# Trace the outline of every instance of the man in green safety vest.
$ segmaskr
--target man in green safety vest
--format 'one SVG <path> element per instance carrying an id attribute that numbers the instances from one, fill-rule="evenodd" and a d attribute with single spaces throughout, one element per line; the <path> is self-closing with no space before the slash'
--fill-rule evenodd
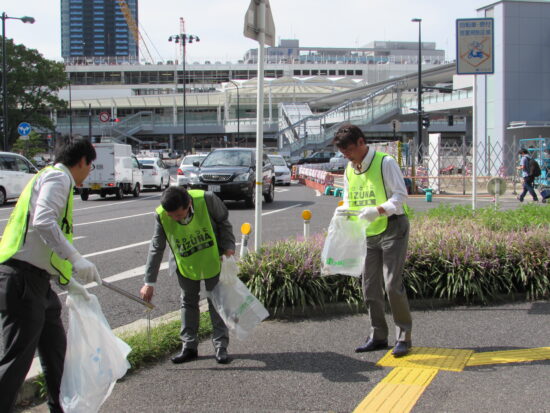
<path id="1" fill-rule="evenodd" d="M 152 299 L 154 288 L 167 242 L 172 252 L 169 263 L 169 272 L 176 275 L 181 291 L 181 314 L 182 326 L 180 336 L 183 344 L 181 352 L 170 360 L 177 364 L 192 361 L 198 357 L 198 342 L 200 285 L 204 280 L 206 290 L 211 291 L 218 282 L 221 268 L 221 255 L 232 256 L 235 252 L 235 239 L 232 226 L 228 219 L 228 210 L 221 200 L 213 193 L 200 190 L 187 190 L 182 187 L 168 187 L 161 196 L 161 205 L 156 209 L 154 234 L 150 244 L 144 279 L 145 284 L 140 291 L 141 297 L 148 302 Z M 229 342 L 228 329 L 208 298 L 209 312 L 213 327 L 213 335 L 212 339 L 215 350 L 215 358 L 218 363 L 225 364 L 229 362 L 227 347 Z"/>
<path id="2" fill-rule="evenodd" d="M 19 389 L 24 381 L 37 349 L 45 376 L 50 412 L 63 412 L 59 399 L 66 347 L 66 337 L 61 318 L 61 303 L 57 295 L 51 288 L 50 279 L 55 276 L 60 285 L 68 289 L 69 294 L 79 294 L 89 299 L 86 289 L 73 278 L 73 274 L 85 283 L 94 281 L 100 284 L 101 280 L 95 265 L 82 257 L 72 244 L 73 215 L 73 190 L 75 185 L 81 185 L 93 167 L 92 161 L 96 158 L 95 149 L 89 141 L 79 139 L 61 145 L 56 149 L 56 165 L 42 169 L 24 188 L 11 214 L 0 241 L 0 312 L 4 341 L 4 354 L 0 362 L 0 412 L 12 412 Z"/>
<path id="3" fill-rule="evenodd" d="M 396 357 L 402 357 L 409 353 L 412 344 L 411 339 L 412 320 L 402 275 L 408 246 L 409 226 L 406 203 L 407 193 L 402 173 L 395 159 L 387 154 L 370 149 L 366 143 L 366 138 L 359 127 L 346 123 L 336 132 L 333 142 L 345 157 L 350 160 L 345 170 L 344 183 L 344 205 L 338 208 L 336 214 L 346 210 L 358 211 L 358 219 L 366 219 L 369 223 L 366 232 L 367 253 L 362 278 L 364 300 L 369 309 L 371 325 L 370 333 L 365 343 L 356 348 L 356 352 L 363 352 L 379 350 L 388 347 L 388 328 L 385 318 L 384 286 L 390 303 L 396 328 L 396 343 L 391 353 Z"/>

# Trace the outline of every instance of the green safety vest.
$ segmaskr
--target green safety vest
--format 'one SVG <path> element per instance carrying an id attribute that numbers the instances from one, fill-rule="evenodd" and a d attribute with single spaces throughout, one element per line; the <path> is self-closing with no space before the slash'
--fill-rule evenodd
<path id="1" fill-rule="evenodd" d="M 0 242 L 0 263 L 3 263 L 14 256 L 25 242 L 26 236 L 28 230 L 29 208 L 33 189 L 35 182 L 40 175 L 53 169 L 66 172 L 59 168 L 50 166 L 43 169 L 39 172 L 27 184 L 19 197 L 15 207 L 12 212 L 9 219 Z M 68 195 L 66 207 L 62 217 L 60 217 L 58 223 L 66 239 L 72 244 L 73 234 L 72 230 L 73 228 L 73 186 L 72 186 Z M 50 257 L 50 264 L 59 274 L 59 283 L 65 285 L 69 283 L 72 275 L 72 264 L 67 260 L 60 258 L 56 253 L 52 251 Z"/>
<path id="2" fill-rule="evenodd" d="M 194 215 L 188 224 L 181 224 L 170 217 L 162 206 L 157 207 L 156 211 L 173 254 L 180 274 L 185 277 L 194 280 L 208 279 L 216 276 L 220 273 L 221 265 L 217 243 L 215 235 L 207 208 L 203 190 L 188 190 L 193 200 Z"/>
<path id="3" fill-rule="evenodd" d="M 382 169 L 383 160 L 388 154 L 381 152 L 375 151 L 373 159 L 367 170 L 361 173 L 357 173 L 350 161 L 345 171 L 348 182 L 348 198 L 350 210 L 360 210 L 368 206 L 379 206 L 388 200 L 383 178 Z M 388 221 L 388 216 L 381 215 L 367 226 L 366 233 L 367 237 L 378 235 L 382 233 L 387 229 Z M 407 206 L 403 205 L 405 213 L 407 214 Z"/>

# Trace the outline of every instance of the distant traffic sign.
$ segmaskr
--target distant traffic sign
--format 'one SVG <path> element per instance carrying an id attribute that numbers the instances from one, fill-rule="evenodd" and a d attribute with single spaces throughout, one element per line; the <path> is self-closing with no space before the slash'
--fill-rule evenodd
<path id="1" fill-rule="evenodd" d="M 108 122 L 110 119 L 110 114 L 107 112 L 104 111 L 99 113 L 99 120 L 102 122 Z"/>
<path id="2" fill-rule="evenodd" d="M 456 26 L 457 50 L 456 56 L 457 66 L 457 74 L 490 74 L 494 73 L 494 22 L 493 18 L 478 18 L 476 19 L 456 19 Z"/>
<path id="3" fill-rule="evenodd" d="M 32 129 L 31 125 L 29 123 L 25 122 L 21 122 L 18 126 L 18 132 L 20 136 L 28 136 L 30 133 Z"/>

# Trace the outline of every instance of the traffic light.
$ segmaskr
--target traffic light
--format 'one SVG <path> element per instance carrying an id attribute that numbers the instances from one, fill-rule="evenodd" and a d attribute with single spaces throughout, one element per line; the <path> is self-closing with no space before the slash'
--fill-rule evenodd
<path id="1" fill-rule="evenodd" d="M 428 129 L 430 125 L 430 121 L 429 116 L 423 116 L 422 119 L 422 125 L 424 129 Z"/>

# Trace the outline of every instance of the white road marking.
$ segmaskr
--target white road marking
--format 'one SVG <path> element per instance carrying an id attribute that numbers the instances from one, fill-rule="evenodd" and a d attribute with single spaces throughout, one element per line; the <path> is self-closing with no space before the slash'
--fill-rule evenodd
<path id="1" fill-rule="evenodd" d="M 73 241 L 86 238 L 86 236 L 76 236 L 78 237 L 73 237 Z"/>
<path id="2" fill-rule="evenodd" d="M 144 245 L 150 243 L 150 240 L 146 240 L 148 241 L 144 241 L 137 243 L 131 244 L 119 247 L 101 251 L 96 252 L 84 255 L 82 256 L 86 258 L 101 255 L 119 251 Z"/>
<path id="3" fill-rule="evenodd" d="M 267 215 L 281 212 L 285 211 L 289 209 L 295 208 L 300 206 L 304 204 L 301 203 L 300 204 L 296 204 L 285 208 L 271 211 L 263 213 L 262 212 L 262 216 L 263 216 Z"/>
<path id="4" fill-rule="evenodd" d="M 136 277 L 141 276 L 145 274 L 145 265 L 138 267 L 116 274 L 109 277 L 104 278 L 105 281 L 110 282 L 114 282 Z M 158 270 L 160 271 L 168 269 L 168 262 L 163 262 Z M 93 282 L 85 285 L 84 287 L 87 288 L 98 287 L 97 283 Z M 58 294 L 60 296 L 68 293 L 65 291 Z"/>
<path id="5" fill-rule="evenodd" d="M 146 215 L 154 214 L 156 212 L 149 212 L 145 213 L 132 215 L 113 218 L 96 221 L 75 224 L 72 226 L 81 226 L 95 224 L 114 221 L 125 219 L 133 218 Z"/>
<path id="6" fill-rule="evenodd" d="M 112 206 L 115 205 L 119 205 L 132 202 L 138 202 L 136 201 L 147 199 L 158 196 L 159 195 L 150 195 L 152 196 L 143 197 L 133 200 L 116 202 L 112 203 L 88 207 L 75 209 L 72 211 L 79 211 L 104 207 Z"/>

